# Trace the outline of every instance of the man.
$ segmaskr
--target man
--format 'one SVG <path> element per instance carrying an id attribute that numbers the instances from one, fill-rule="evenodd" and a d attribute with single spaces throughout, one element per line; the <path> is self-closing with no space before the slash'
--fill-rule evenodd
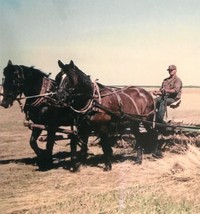
<path id="1" fill-rule="evenodd" d="M 181 99 L 182 89 L 182 82 L 180 78 L 176 75 L 177 71 L 177 69 L 175 65 L 169 65 L 168 70 L 170 76 L 169 77 L 164 79 L 162 83 L 161 88 L 157 91 L 154 92 L 154 95 L 158 95 L 158 97 L 156 100 L 157 115 L 157 119 L 156 121 L 160 123 L 165 123 L 163 119 L 166 111 L 166 106 L 168 106 L 172 104 L 174 102 L 180 99 Z"/>

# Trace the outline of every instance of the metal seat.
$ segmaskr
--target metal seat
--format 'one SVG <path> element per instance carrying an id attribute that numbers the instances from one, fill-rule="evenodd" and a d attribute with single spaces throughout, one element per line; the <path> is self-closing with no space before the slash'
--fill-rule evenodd
<path id="1" fill-rule="evenodd" d="M 180 106 L 181 100 L 181 99 L 178 100 L 169 105 L 171 109 L 172 108 L 174 109 Z"/>

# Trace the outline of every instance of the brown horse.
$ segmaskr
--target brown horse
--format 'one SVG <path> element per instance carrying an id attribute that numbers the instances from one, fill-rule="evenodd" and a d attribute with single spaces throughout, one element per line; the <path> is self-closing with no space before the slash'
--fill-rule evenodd
<path id="1" fill-rule="evenodd" d="M 63 64 L 59 59 L 58 64 L 61 69 L 56 78 L 57 81 L 60 86 L 59 92 L 57 93 L 58 99 L 65 100 L 65 103 L 76 113 L 76 117 L 78 128 L 78 132 L 83 140 L 84 135 L 88 136 L 92 129 L 100 139 L 102 148 L 105 158 L 105 166 L 104 170 L 112 170 L 111 160 L 112 150 L 109 140 L 111 135 L 117 133 L 122 133 L 126 128 L 130 128 L 136 139 L 136 145 L 137 155 L 136 162 L 142 164 L 142 156 L 145 138 L 148 139 L 150 144 L 154 143 L 156 148 L 157 136 L 157 131 L 152 128 L 155 109 L 154 99 L 149 92 L 142 88 L 133 86 L 122 88 L 113 88 L 104 86 L 96 82 L 92 83 L 89 76 L 84 73 L 71 61 L 70 64 Z M 141 122 L 141 120 L 147 131 L 147 134 L 140 133 L 139 129 Z"/>

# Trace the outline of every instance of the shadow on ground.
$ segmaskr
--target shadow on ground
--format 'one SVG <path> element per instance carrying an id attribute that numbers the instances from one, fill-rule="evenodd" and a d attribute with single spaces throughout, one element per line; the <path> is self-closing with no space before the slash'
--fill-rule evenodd
<path id="1" fill-rule="evenodd" d="M 53 155 L 53 165 L 50 166 L 52 167 L 46 167 L 46 169 L 41 169 L 37 168 L 36 170 L 47 171 L 45 170 L 55 169 L 59 168 L 70 169 L 71 165 L 70 156 L 70 152 L 58 152 Z M 88 158 L 85 160 L 81 161 L 82 165 L 93 167 L 103 168 L 104 160 L 103 155 L 101 154 L 95 155 L 91 153 L 89 153 Z M 37 166 L 37 157 L 26 157 L 28 158 L 12 159 L 8 159 L 0 160 L 0 165 L 11 164 L 9 163 L 21 164 Z M 128 160 L 133 162 L 133 164 L 136 160 L 136 158 L 134 154 L 132 153 L 128 154 L 126 153 L 122 153 L 118 154 L 114 154 L 112 158 L 112 162 L 113 164 L 116 163 L 124 162 Z"/>

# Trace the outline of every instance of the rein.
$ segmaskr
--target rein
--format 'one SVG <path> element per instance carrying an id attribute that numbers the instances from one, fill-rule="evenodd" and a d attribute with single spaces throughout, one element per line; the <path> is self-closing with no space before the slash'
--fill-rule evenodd
<path id="1" fill-rule="evenodd" d="M 22 95 L 21 93 L 19 98 L 16 98 L 16 102 L 17 100 L 19 104 L 22 111 L 23 111 L 23 105 L 21 101 L 21 100 L 25 99 L 29 99 L 38 98 L 30 105 L 34 106 L 38 106 L 42 104 L 44 101 L 45 103 L 45 98 L 49 98 L 48 97 L 53 95 L 57 93 L 56 92 L 52 92 L 50 91 L 54 84 L 53 80 L 52 80 L 48 78 L 45 77 L 44 76 L 43 81 L 41 89 L 40 94 L 28 96 L 22 96 Z M 48 92 L 49 91 L 51 92 Z"/>
<path id="2" fill-rule="evenodd" d="M 46 93 L 37 95 L 28 96 L 24 96 L 20 98 L 15 99 L 17 100 L 28 99 L 37 98 L 49 96 L 56 94 L 56 92 L 48 92 L 50 93 Z"/>
<path id="3" fill-rule="evenodd" d="M 22 112 L 23 112 L 23 105 L 21 101 L 21 100 L 26 99 L 39 98 L 43 97 L 41 98 L 45 97 L 48 98 L 49 94 L 51 96 L 57 93 L 53 92 L 50 92 L 48 93 L 42 94 L 30 96 L 25 96 L 21 97 L 21 95 L 18 99 L 17 97 L 16 100 L 18 103 Z M 38 104 L 34 106 L 36 106 L 42 103 L 36 103 Z"/>
<path id="4" fill-rule="evenodd" d="M 51 96 L 57 93 L 55 92 L 50 91 L 53 87 L 55 83 L 51 79 L 44 77 L 43 80 L 41 89 L 40 94 L 36 95 L 28 96 L 21 97 L 20 100 L 23 99 L 29 99 L 38 98 L 30 105 L 34 106 L 38 106 L 44 102 L 45 98 L 49 97 L 47 96 Z"/>

